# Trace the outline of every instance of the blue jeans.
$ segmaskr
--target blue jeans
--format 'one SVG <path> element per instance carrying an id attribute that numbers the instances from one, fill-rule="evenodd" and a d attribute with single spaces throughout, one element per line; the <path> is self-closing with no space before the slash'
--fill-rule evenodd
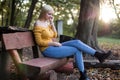
<path id="1" fill-rule="evenodd" d="M 43 54 L 44 55 L 48 57 L 55 58 L 63 58 L 68 57 L 74 55 L 75 59 L 75 62 L 80 72 L 81 70 L 83 73 L 84 69 L 84 64 L 83 59 L 82 52 L 84 52 L 88 54 L 93 55 L 95 54 L 96 50 L 95 50 L 82 42 L 79 40 L 70 40 L 72 41 L 67 41 L 62 43 L 62 46 L 58 47 L 52 46 L 50 46 L 47 48 L 42 52 Z"/>

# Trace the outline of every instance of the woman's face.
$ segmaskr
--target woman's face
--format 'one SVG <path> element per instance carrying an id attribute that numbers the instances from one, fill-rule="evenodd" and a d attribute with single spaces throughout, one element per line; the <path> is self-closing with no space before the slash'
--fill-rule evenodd
<path id="1" fill-rule="evenodd" d="M 45 15 L 45 19 L 48 20 L 54 19 L 53 18 L 53 13 L 55 12 L 51 11 L 48 11 Z"/>

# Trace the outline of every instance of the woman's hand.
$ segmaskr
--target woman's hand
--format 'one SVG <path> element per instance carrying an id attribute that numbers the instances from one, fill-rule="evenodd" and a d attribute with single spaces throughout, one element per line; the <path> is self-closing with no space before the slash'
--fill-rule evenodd
<path id="1" fill-rule="evenodd" d="M 55 42 L 59 41 L 55 38 L 52 38 L 53 43 L 54 42 Z"/>
<path id="2" fill-rule="evenodd" d="M 62 46 L 62 44 L 58 42 L 51 42 L 47 45 L 52 46 L 57 46 L 55 47 L 59 46 L 57 47 Z"/>
<path id="3" fill-rule="evenodd" d="M 53 25 L 54 24 L 53 20 L 54 22 L 54 17 L 50 17 L 49 20 L 50 24 Z"/>
<path id="4" fill-rule="evenodd" d="M 57 31 L 54 24 L 53 19 L 54 21 L 54 17 L 50 17 L 52 18 L 49 18 L 49 22 L 52 27 L 53 31 L 56 32 L 57 32 Z"/>

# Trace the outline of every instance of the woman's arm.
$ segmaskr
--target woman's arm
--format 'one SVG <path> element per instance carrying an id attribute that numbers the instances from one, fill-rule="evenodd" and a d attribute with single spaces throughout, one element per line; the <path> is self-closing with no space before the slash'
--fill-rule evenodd
<path id="1" fill-rule="evenodd" d="M 54 32 L 58 32 L 57 31 L 54 24 L 53 19 L 53 18 L 54 17 L 50 18 L 49 23 L 50 21 L 50 25 L 51 25 Z"/>
<path id="2" fill-rule="evenodd" d="M 51 46 L 57 46 L 55 47 L 59 46 L 62 46 L 62 44 L 58 42 L 49 42 L 48 45 Z"/>

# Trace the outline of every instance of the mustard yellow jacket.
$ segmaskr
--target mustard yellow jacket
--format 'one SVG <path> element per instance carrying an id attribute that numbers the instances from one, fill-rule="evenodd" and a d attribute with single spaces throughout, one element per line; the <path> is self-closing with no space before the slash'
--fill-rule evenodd
<path id="1" fill-rule="evenodd" d="M 51 26 L 46 27 L 36 26 L 35 26 L 33 30 L 35 38 L 36 43 L 39 45 L 41 51 L 43 51 L 48 47 L 48 43 L 53 41 L 52 40 L 52 39 L 57 37 L 57 33 L 53 31 Z"/>

